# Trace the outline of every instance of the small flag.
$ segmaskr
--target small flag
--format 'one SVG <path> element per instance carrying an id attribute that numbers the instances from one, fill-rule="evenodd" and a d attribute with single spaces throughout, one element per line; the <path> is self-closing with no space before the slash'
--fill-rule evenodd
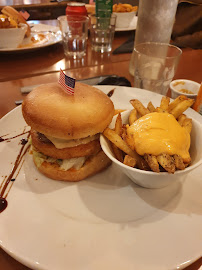
<path id="1" fill-rule="evenodd" d="M 26 21 L 30 16 L 30 15 L 27 11 L 23 10 L 22 10 L 19 12 Z"/>
<path id="2" fill-rule="evenodd" d="M 68 93 L 70 95 L 74 95 L 75 81 L 75 79 L 68 76 L 61 70 L 63 69 L 60 69 L 60 74 L 59 81 L 58 81 L 61 86 L 62 86 L 66 93 Z"/>

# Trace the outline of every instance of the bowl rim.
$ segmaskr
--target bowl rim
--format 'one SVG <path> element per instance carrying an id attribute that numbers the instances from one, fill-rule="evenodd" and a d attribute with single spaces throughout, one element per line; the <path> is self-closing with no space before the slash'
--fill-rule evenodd
<path id="1" fill-rule="evenodd" d="M 113 12 L 111 13 L 118 14 L 136 14 L 138 12 L 136 11 L 130 11 L 128 12 Z"/>
<path id="2" fill-rule="evenodd" d="M 193 83 L 194 84 L 200 87 L 200 83 L 190 80 L 186 79 L 175 79 L 177 80 L 172 80 L 174 81 L 170 82 L 170 87 L 171 91 L 172 91 L 178 94 L 184 95 L 189 97 L 190 95 L 190 97 L 192 96 L 196 96 L 198 95 L 198 91 L 197 93 L 190 94 L 186 93 L 183 93 L 178 90 L 174 88 L 173 84 L 176 82 L 182 81 L 187 82 Z"/>
<path id="3" fill-rule="evenodd" d="M 18 30 L 17 31 L 21 30 L 25 30 L 23 29 L 28 27 L 27 26 L 25 23 L 19 23 L 19 26 L 21 27 L 16 27 L 4 28 L 0 28 L 0 31 L 7 30 L 5 31 L 11 30 L 9 31 L 13 30 L 12 31 L 16 30 L 14 31 Z"/>
<path id="4" fill-rule="evenodd" d="M 164 175 L 171 175 L 184 174 L 189 172 L 190 171 L 191 171 L 197 167 L 202 164 L 202 158 L 197 162 L 194 164 L 189 166 L 183 170 L 176 170 L 174 174 L 170 174 L 167 172 L 161 172 L 157 173 L 157 172 L 141 170 L 136 168 L 133 168 L 124 164 L 117 159 L 113 156 L 112 156 L 110 152 L 106 151 L 105 146 L 103 146 L 103 142 L 101 141 L 105 141 L 108 145 L 109 141 L 103 134 L 101 134 L 100 139 L 100 141 L 101 147 L 105 154 L 116 164 L 122 167 L 131 171 L 132 172 L 142 173 L 146 175 L 151 175 L 155 176 Z M 197 120 L 193 119 L 191 120 L 196 123 L 196 125 L 200 126 L 201 132 L 202 130 L 202 125 Z M 121 115 L 124 114 L 130 114 L 128 113 L 132 110 L 127 110 L 123 112 L 122 111 Z M 118 116 L 116 115 L 113 118 Z"/>

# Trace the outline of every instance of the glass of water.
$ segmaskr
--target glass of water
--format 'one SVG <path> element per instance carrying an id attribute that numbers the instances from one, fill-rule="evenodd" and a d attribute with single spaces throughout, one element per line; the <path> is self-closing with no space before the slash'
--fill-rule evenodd
<path id="1" fill-rule="evenodd" d="M 182 53 L 181 49 L 175 46 L 169 44 L 163 43 L 145 42 L 147 43 L 140 43 L 135 46 L 134 51 L 134 86 L 140 88 L 149 90 L 161 94 L 166 95 L 169 85 L 173 78 L 176 72 L 181 53 Z"/>
<path id="2" fill-rule="evenodd" d="M 88 30 L 89 18 L 86 16 L 77 16 L 69 15 L 67 16 L 62 16 L 58 17 L 59 26 L 62 34 L 62 39 L 63 43 L 64 53 L 66 56 L 74 58 L 74 59 L 83 57 L 86 53 L 87 42 L 88 36 Z"/>
<path id="3" fill-rule="evenodd" d="M 149 42 L 170 43 L 170 41 L 173 25 L 175 20 L 175 16 L 179 0 L 167 0 L 169 1 L 161 0 L 139 0 L 138 14 L 138 18 L 135 36 L 134 46 L 140 43 Z M 129 71 L 132 76 L 134 76 L 134 53 L 133 53 L 130 60 Z"/>
<path id="4" fill-rule="evenodd" d="M 92 50 L 103 53 L 104 52 L 111 52 L 112 48 L 112 43 L 114 38 L 116 19 L 116 15 L 112 14 L 106 14 L 102 16 L 104 17 L 98 17 L 95 15 L 91 15 L 90 20 L 90 30 L 91 42 Z"/>

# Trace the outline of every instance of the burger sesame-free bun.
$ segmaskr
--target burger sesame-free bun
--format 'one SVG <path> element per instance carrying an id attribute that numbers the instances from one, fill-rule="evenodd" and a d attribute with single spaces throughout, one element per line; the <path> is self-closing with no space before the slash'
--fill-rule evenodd
<path id="1" fill-rule="evenodd" d="M 48 177 L 55 180 L 70 181 L 80 181 L 101 171 L 108 167 L 111 163 L 111 161 L 105 154 L 102 150 L 98 153 L 99 154 L 93 156 L 86 161 L 84 165 L 78 170 L 72 169 L 66 170 L 68 171 L 60 170 L 58 165 L 54 163 L 43 162 L 38 169 L 39 171 Z M 36 162 L 34 158 L 34 162 L 36 166 Z"/>
<path id="2" fill-rule="evenodd" d="M 76 82 L 74 95 L 67 94 L 58 83 L 51 83 L 42 85 L 36 88 L 29 93 L 22 104 L 22 110 L 23 116 L 28 125 L 29 125 L 35 130 L 43 134 L 58 138 L 69 140 L 83 138 L 94 135 L 103 131 L 110 123 L 114 114 L 114 107 L 112 102 L 109 97 L 97 88 L 84 84 Z"/>
<path id="3" fill-rule="evenodd" d="M 27 25 L 27 29 L 26 34 L 27 37 L 30 36 L 31 30 L 29 25 L 20 13 L 12 7 L 10 6 L 5 6 L 1 11 L 3 14 L 11 18 L 12 19 L 18 24 L 22 23 Z"/>
<path id="4" fill-rule="evenodd" d="M 101 149 L 100 143 L 99 140 L 94 140 L 88 143 L 79 145 L 74 147 L 65 148 L 61 149 L 57 149 L 51 142 L 49 143 L 45 143 L 41 140 L 39 139 L 37 131 L 31 130 L 32 145 L 33 145 L 35 149 L 39 151 L 48 156 L 58 159 L 68 159 L 78 157 L 88 156 L 97 154 Z"/>

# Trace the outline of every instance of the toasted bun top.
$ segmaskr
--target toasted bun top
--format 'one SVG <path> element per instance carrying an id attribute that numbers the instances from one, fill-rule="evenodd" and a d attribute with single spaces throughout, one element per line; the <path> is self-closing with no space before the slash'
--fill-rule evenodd
<path id="1" fill-rule="evenodd" d="M 88 85 L 76 82 L 75 87 L 75 92 L 72 96 L 67 94 L 58 83 L 51 83 L 42 85 L 36 88 L 29 93 L 22 104 L 22 111 L 25 121 L 35 130 L 46 135 L 58 138 L 69 139 L 77 139 L 87 137 L 103 131 L 110 123 L 114 114 L 114 107 L 112 102 L 108 96 L 98 89 Z"/>
<path id="2" fill-rule="evenodd" d="M 27 25 L 27 29 L 26 34 L 27 37 L 30 36 L 31 30 L 29 25 L 20 13 L 12 7 L 10 6 L 5 6 L 1 11 L 3 14 L 13 19 L 17 24 L 22 23 L 26 24 Z"/>

